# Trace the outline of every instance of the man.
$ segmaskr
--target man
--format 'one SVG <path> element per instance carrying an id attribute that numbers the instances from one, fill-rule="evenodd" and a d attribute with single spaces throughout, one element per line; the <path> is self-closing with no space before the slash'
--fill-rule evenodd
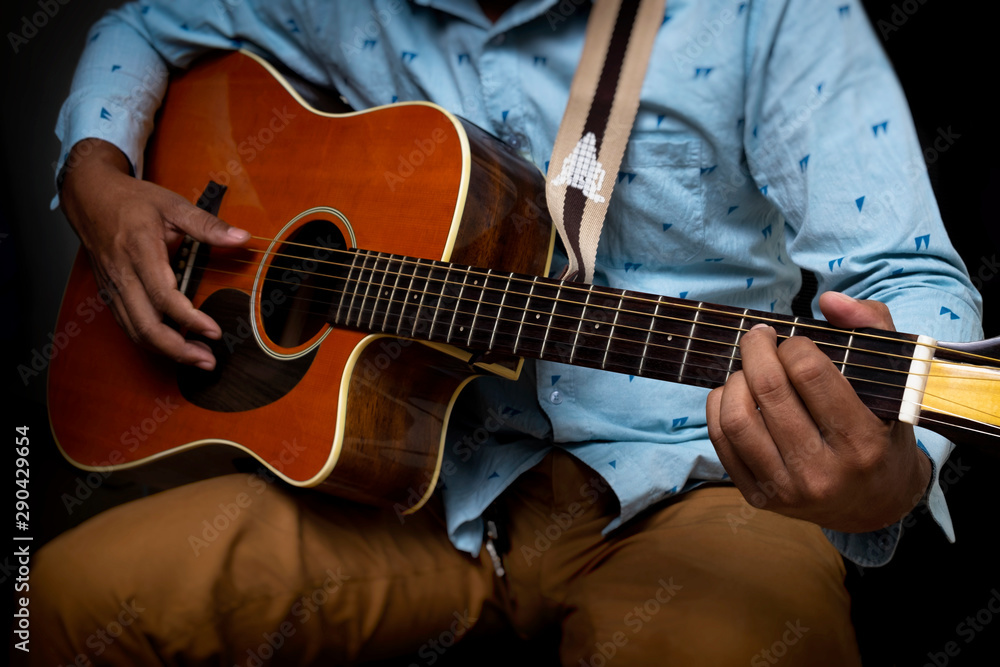
<path id="1" fill-rule="evenodd" d="M 244 476 L 209 480 L 115 509 L 58 539 L 43 552 L 35 569 L 37 616 L 47 630 L 46 660 L 110 662 L 346 663 L 414 652 L 428 665 L 483 617 L 498 611 L 525 635 L 558 623 L 562 664 L 741 663 L 857 664 L 840 554 L 864 566 L 888 561 L 899 536 L 894 524 L 923 499 L 947 533 L 951 525 L 935 476 L 950 447 L 935 435 L 875 419 L 824 354 L 803 337 L 777 344 L 773 329 L 750 330 L 740 342 L 744 369 L 713 393 L 539 361 L 516 384 L 481 379 L 465 394 L 445 453 L 460 471 L 446 479 L 442 510 L 432 507 L 401 524 L 395 516 L 269 485 L 210 548 L 193 554 L 186 536 L 250 484 Z M 598 252 L 596 283 L 786 313 L 798 286 L 798 264 L 819 274 L 822 312 L 835 327 L 894 327 L 952 340 L 979 338 L 980 303 L 942 229 L 901 93 L 857 3 L 796 0 L 767 3 L 718 0 L 697 3 L 668 2 Z M 214 245 L 240 245 L 247 235 L 196 209 L 182 197 L 141 181 L 142 149 L 166 83 L 165 62 L 182 67 L 206 50 L 244 45 L 265 51 L 316 84 L 334 86 L 357 108 L 427 98 L 492 131 L 540 166 L 549 159 L 590 12 L 588 3 L 416 1 L 377 3 L 160 2 L 126 6 L 94 26 L 58 127 L 66 148 L 62 206 L 92 257 L 99 281 L 116 283 L 115 316 L 134 340 L 184 363 L 213 368 L 211 352 L 160 323 L 165 315 L 192 331 L 218 338 L 219 327 L 176 291 L 164 244 L 183 231 Z M 498 564 L 483 546 L 486 510 L 510 545 Z"/>

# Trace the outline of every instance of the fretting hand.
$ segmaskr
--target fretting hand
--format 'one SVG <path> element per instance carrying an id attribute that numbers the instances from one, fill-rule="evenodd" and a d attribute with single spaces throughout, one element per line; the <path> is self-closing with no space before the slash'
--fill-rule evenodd
<path id="1" fill-rule="evenodd" d="M 890 525 L 912 510 L 930 482 L 931 462 L 917 447 L 911 425 L 880 420 L 866 407 L 832 361 L 807 337 L 791 337 L 778 345 L 775 329 L 759 325 L 743 336 L 740 345 L 743 369 L 708 395 L 707 412 L 709 435 L 725 468 L 746 499 L 756 506 L 846 532 L 866 532 Z M 895 330 L 887 307 L 880 302 L 855 300 L 839 293 L 828 292 L 819 299 L 822 313 L 833 326 L 844 328 L 868 327 Z"/>

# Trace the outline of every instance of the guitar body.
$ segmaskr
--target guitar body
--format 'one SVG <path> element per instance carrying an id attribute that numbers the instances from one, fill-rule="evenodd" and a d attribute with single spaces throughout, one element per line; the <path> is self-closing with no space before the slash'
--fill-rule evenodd
<path id="1" fill-rule="evenodd" d="M 545 211 L 543 175 L 489 135 L 431 104 L 401 104 L 353 114 L 331 115 L 310 107 L 274 70 L 254 56 L 238 52 L 204 61 L 172 83 L 148 151 L 145 177 L 194 201 L 215 202 L 219 217 L 258 236 L 244 249 L 210 249 L 189 241 L 172 251 L 181 291 L 223 326 L 223 340 L 211 342 L 219 366 L 211 373 L 182 366 L 139 349 L 118 327 L 82 250 L 75 260 L 56 331 L 79 331 L 50 365 L 48 399 L 53 433 L 64 455 L 79 468 L 104 471 L 132 467 L 205 444 L 224 444 L 246 450 L 286 481 L 367 503 L 417 509 L 435 488 L 449 413 L 460 389 L 482 369 L 516 377 L 520 361 L 513 357 L 483 360 L 459 348 L 390 336 L 333 328 L 322 319 L 328 305 L 311 269 L 331 257 L 328 247 L 354 247 L 538 275 L 546 275 L 554 233 Z"/>

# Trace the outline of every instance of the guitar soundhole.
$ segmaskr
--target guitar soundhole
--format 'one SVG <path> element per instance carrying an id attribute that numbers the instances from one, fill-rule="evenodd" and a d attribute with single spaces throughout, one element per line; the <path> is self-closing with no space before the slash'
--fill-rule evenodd
<path id="1" fill-rule="evenodd" d="M 299 227 L 276 249 L 262 285 L 259 309 L 266 336 L 279 347 L 294 348 L 312 339 L 326 324 L 331 305 L 339 302 L 346 275 L 349 269 L 349 260 L 343 251 L 348 249 L 343 234 L 336 224 L 326 220 L 313 220 Z"/>

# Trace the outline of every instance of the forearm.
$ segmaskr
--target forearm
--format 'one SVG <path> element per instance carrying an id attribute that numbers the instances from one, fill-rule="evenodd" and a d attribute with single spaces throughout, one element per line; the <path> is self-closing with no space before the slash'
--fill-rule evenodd
<path id="1" fill-rule="evenodd" d="M 57 169 L 57 185 L 61 188 L 68 172 L 78 167 L 89 157 L 96 143 L 81 143 L 84 139 L 97 138 L 114 145 L 128 161 L 128 168 L 135 175 L 141 175 L 143 148 L 153 128 L 153 118 L 166 91 L 168 76 L 166 64 L 143 33 L 128 18 L 130 14 L 142 13 L 136 5 L 129 5 L 106 15 L 92 27 L 75 73 L 70 94 L 61 108 L 55 132 L 63 144 Z"/>

